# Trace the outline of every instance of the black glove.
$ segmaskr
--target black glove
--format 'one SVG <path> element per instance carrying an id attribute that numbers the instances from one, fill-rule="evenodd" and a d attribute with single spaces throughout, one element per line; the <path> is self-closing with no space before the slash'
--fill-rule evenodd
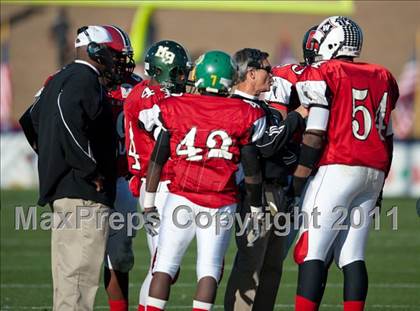
<path id="1" fill-rule="evenodd" d="M 146 231 L 146 233 L 153 237 L 154 236 L 158 234 L 158 229 L 160 225 L 160 218 L 156 208 L 154 207 L 155 208 L 145 210 L 143 213 L 144 227 Z"/>

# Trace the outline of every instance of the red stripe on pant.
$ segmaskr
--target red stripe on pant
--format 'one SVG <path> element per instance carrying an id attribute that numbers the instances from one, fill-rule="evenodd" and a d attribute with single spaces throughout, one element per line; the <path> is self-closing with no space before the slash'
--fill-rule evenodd
<path id="1" fill-rule="evenodd" d="M 297 264 L 302 264 L 308 253 L 308 231 L 305 231 L 300 237 L 298 242 L 295 247 L 294 252 L 294 259 Z"/>

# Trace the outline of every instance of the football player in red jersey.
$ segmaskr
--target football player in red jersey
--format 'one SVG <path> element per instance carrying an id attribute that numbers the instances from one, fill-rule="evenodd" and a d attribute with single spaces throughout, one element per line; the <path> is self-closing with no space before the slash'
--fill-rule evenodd
<path id="1" fill-rule="evenodd" d="M 125 222 L 125 226 L 117 230 L 111 227 L 105 252 L 104 269 L 104 281 L 109 300 L 110 311 L 124 311 L 128 310 L 128 296 L 129 272 L 132 268 L 134 263 L 134 256 L 132 248 L 132 236 L 130 236 L 126 225 L 128 213 L 135 213 L 137 210 L 137 199 L 133 197 L 128 187 L 128 183 L 126 179 L 128 173 L 124 136 L 125 136 L 123 110 L 124 102 L 133 87 L 141 81 L 140 77 L 133 73 L 135 65 L 133 58 L 133 50 L 128 36 L 125 31 L 116 26 L 103 26 L 111 35 L 113 39 L 112 46 L 114 53 L 115 72 L 113 81 L 104 81 L 108 86 L 107 95 L 111 104 L 117 139 L 117 181 L 116 198 L 114 204 L 114 212 L 124 215 Z"/>
<path id="2" fill-rule="evenodd" d="M 238 99 L 227 98 L 237 67 L 229 55 L 220 51 L 209 51 L 201 56 L 196 62 L 195 75 L 195 84 L 201 95 L 193 95 L 171 96 L 157 108 L 162 126 L 150 163 L 147 176 L 145 204 L 146 212 L 152 212 L 155 208 L 155 198 L 162 167 L 170 156 L 174 162 L 170 190 L 163 212 L 154 273 L 147 302 L 147 310 L 163 310 L 169 297 L 170 286 L 188 246 L 195 236 L 197 240 L 197 288 L 193 303 L 193 311 L 211 310 L 222 271 L 223 259 L 228 246 L 236 205 L 237 186 L 235 180 L 235 174 L 240 158 L 244 166 L 245 180 L 252 206 L 262 212 L 262 196 L 261 173 L 254 143 L 265 131 L 265 112 L 257 105 Z"/>
<path id="3" fill-rule="evenodd" d="M 154 44 L 148 49 L 145 59 L 145 71 L 151 80 L 144 80 L 133 89 L 126 101 L 124 106 L 125 124 L 125 141 L 128 163 L 128 169 L 133 176 L 130 181 L 130 188 L 133 194 L 139 198 L 140 208 L 144 210 L 145 179 L 149 161 L 155 142 L 155 137 L 148 131 L 156 125 L 154 119 L 147 117 L 157 104 L 172 93 L 184 92 L 185 88 L 192 65 L 188 52 L 178 43 L 167 39 Z M 157 192 L 156 205 L 159 213 L 161 213 L 168 192 L 167 187 L 171 175 L 170 163 L 166 163 Z M 139 311 L 144 310 L 152 276 L 150 269 L 142 284 L 139 295 Z M 147 238 L 148 245 L 151 256 L 151 267 L 154 259 L 159 230 L 149 227 L 145 227 L 148 231 Z M 143 127 L 139 127 L 141 122 Z"/>
<path id="4" fill-rule="evenodd" d="M 273 67 L 271 71 L 274 79 L 269 92 L 265 92 L 261 94 L 260 98 L 269 102 L 271 106 L 283 112 L 284 116 L 286 112 L 290 112 L 300 106 L 299 100 L 296 91 L 295 85 L 304 71 L 306 67 L 314 62 L 314 46 L 315 44 L 312 38 L 318 26 L 313 26 L 304 34 L 302 45 L 303 57 L 304 61 L 299 64 L 284 64 Z"/>
<path id="5" fill-rule="evenodd" d="M 390 116 L 399 95 L 397 83 L 391 73 L 382 66 L 354 61 L 360 55 L 363 37 L 361 28 L 353 21 L 347 17 L 333 16 L 320 23 L 313 37 L 317 45 L 316 58 L 320 60 L 306 69 L 296 87 L 301 103 L 309 108 L 309 113 L 306 131 L 304 135 L 299 164 L 294 174 L 294 186 L 296 196 L 300 194 L 307 178 L 313 169 L 317 167 L 317 172 L 308 185 L 303 199 L 302 210 L 312 217 L 309 223 L 301 227 L 294 253 L 294 257 L 299 266 L 298 286 L 295 306 L 295 310 L 318 310 L 322 295 L 322 286 L 325 261 L 329 250 L 333 250 L 335 262 L 342 271 L 344 278 L 344 311 L 363 311 L 367 293 L 368 281 L 364 255 L 372 213 L 391 164 L 393 139 Z"/>

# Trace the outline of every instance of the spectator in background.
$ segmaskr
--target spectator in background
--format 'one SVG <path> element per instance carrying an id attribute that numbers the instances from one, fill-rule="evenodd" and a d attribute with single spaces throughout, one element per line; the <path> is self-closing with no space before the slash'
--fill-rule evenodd
<path id="1" fill-rule="evenodd" d="M 78 30 L 75 42 L 76 52 L 76 60 L 48 79 L 37 100 L 21 117 L 20 122 L 30 144 L 38 154 L 38 163 L 40 194 L 38 203 L 42 206 L 48 204 L 52 207 L 54 215 L 51 244 L 51 256 L 53 283 L 53 311 L 77 310 L 93 310 L 108 233 L 108 215 L 115 198 L 115 177 L 116 167 L 114 129 L 111 108 L 105 101 L 105 92 L 99 81 L 100 76 L 104 76 L 110 80 L 114 79 L 114 53 L 112 47 L 112 37 L 103 26 L 85 26 Z"/>

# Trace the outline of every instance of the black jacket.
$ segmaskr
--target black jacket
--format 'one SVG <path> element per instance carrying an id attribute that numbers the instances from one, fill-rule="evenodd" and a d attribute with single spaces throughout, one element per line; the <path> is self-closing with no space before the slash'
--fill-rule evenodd
<path id="1" fill-rule="evenodd" d="M 39 97 L 20 119 L 20 123 L 30 144 L 38 154 L 38 163 L 40 194 L 38 204 L 43 205 L 65 197 L 89 200 L 112 206 L 115 198 L 116 162 L 115 146 L 116 142 L 113 126 L 111 107 L 98 80 L 98 74 L 88 64 L 73 62 L 54 75 L 52 79 L 47 82 Z M 103 192 L 97 192 L 92 180 L 101 175 L 104 179 L 104 188 Z"/>
<path id="2" fill-rule="evenodd" d="M 283 185 L 287 185 L 287 177 L 290 173 L 291 169 L 297 164 L 299 146 L 291 141 L 295 133 L 303 129 L 305 125 L 304 120 L 297 112 L 290 112 L 284 120 L 278 110 L 269 106 L 266 102 L 261 100 L 248 98 L 235 93 L 231 97 L 246 100 L 250 100 L 259 105 L 265 111 L 267 124 L 266 130 L 263 136 L 257 141 L 256 145 L 261 155 L 261 159 L 264 181 L 271 181 Z"/>

